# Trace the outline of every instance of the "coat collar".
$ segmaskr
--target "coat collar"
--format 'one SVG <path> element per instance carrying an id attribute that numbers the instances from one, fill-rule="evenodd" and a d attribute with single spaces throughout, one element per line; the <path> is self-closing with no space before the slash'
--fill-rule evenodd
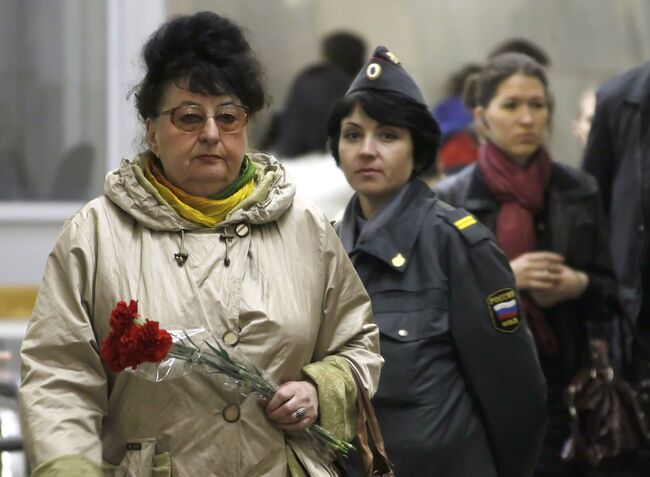
<path id="1" fill-rule="evenodd" d="M 469 187 L 464 203 L 459 206 L 470 211 L 475 211 L 479 212 L 486 211 L 495 210 L 499 208 L 499 204 L 489 190 L 482 172 L 476 163 L 468 167 L 465 173 L 470 176 Z"/>
<path id="2" fill-rule="evenodd" d="M 646 63 L 646 64 L 638 68 L 638 75 L 636 75 L 635 79 L 626 98 L 628 102 L 639 104 L 646 108 L 650 108 L 650 63 Z"/>
<path id="3" fill-rule="evenodd" d="M 416 178 L 409 181 L 388 206 L 367 222 L 355 244 L 356 218 L 358 207 L 358 195 L 354 196 L 346 208 L 340 227 L 340 237 L 344 247 L 350 256 L 362 252 L 374 256 L 383 261 L 390 267 L 398 271 L 404 271 L 411 258 L 413 247 L 420 233 L 426 215 L 437 200 L 436 196 L 426 184 Z"/>
<path id="4" fill-rule="evenodd" d="M 579 179 L 584 173 L 569 168 L 560 163 L 554 162 L 552 175 L 547 190 L 548 200 L 571 200 L 578 199 L 595 192 L 593 182 Z M 464 208 L 473 213 L 477 213 L 499 209 L 500 204 L 489 191 L 483 173 L 475 162 L 460 173 L 469 177 L 459 177 L 460 181 L 468 180 L 468 191 L 459 207 Z"/>

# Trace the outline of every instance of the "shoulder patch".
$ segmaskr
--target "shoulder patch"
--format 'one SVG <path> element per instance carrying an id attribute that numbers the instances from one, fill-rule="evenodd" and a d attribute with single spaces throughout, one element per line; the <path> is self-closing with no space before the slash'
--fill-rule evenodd
<path id="1" fill-rule="evenodd" d="M 517 300 L 516 291 L 512 288 L 505 288 L 493 293 L 486 298 L 486 303 L 493 322 L 494 328 L 498 331 L 506 333 L 513 333 L 519 328 L 522 319 Z"/>
<path id="2" fill-rule="evenodd" d="M 463 209 L 450 207 L 446 203 L 438 202 L 445 205 L 439 209 L 439 214 L 443 219 L 454 227 L 463 237 L 472 246 L 486 239 L 492 238 L 488 231 L 474 216 Z"/>
<path id="3" fill-rule="evenodd" d="M 453 225 L 459 230 L 464 230 L 464 229 L 473 225 L 477 223 L 476 219 L 471 215 L 468 214 L 468 215 L 456 221 L 455 221 Z"/>

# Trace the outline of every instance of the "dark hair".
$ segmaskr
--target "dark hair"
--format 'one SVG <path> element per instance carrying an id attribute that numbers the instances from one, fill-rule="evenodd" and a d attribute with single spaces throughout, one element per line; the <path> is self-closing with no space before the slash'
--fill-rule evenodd
<path id="1" fill-rule="evenodd" d="M 360 70 L 364 63 L 366 49 L 366 45 L 362 38 L 353 33 L 342 31 L 332 33 L 325 37 L 322 43 L 322 51 L 324 56 L 328 62 L 339 67 L 348 75 L 352 77 Z"/>
<path id="2" fill-rule="evenodd" d="M 414 148 L 413 154 L 414 164 L 414 173 L 419 174 L 432 168 L 436 162 L 436 156 L 440 140 L 440 130 L 437 123 L 426 106 L 398 93 L 387 91 L 361 90 L 351 94 L 343 98 L 336 103 L 329 118 L 327 127 L 330 151 L 337 164 L 341 164 L 338 150 L 342 120 L 349 115 L 358 103 L 367 115 L 382 124 L 405 128 L 410 130 Z"/>
<path id="3" fill-rule="evenodd" d="M 547 68 L 551 66 L 551 61 L 549 56 L 540 46 L 529 40 L 524 38 L 511 38 L 500 44 L 491 51 L 488 56 L 488 60 L 505 53 L 518 53 L 526 55 L 530 57 L 541 65 Z"/>
<path id="4" fill-rule="evenodd" d="M 549 110 L 552 114 L 553 105 L 552 96 L 549 90 L 547 78 L 543 66 L 536 62 L 529 56 L 518 53 L 504 53 L 489 60 L 480 73 L 473 74 L 465 81 L 464 101 L 468 108 L 472 109 L 477 106 L 487 107 L 490 102 L 497 92 L 499 86 L 503 81 L 516 74 L 520 74 L 537 78 L 542 83 L 548 104 Z"/>
<path id="5" fill-rule="evenodd" d="M 228 19 L 211 12 L 200 12 L 195 14 L 177 17 L 165 23 L 152 34 L 143 48 L 142 55 L 146 74 L 135 90 L 136 106 L 139 114 L 143 120 L 157 115 L 160 101 L 165 89 L 170 82 L 196 93 L 206 95 L 234 95 L 246 106 L 252 114 L 264 107 L 266 96 L 262 82 L 262 68 L 239 27 Z"/>
<path id="6" fill-rule="evenodd" d="M 482 68 L 481 65 L 474 63 L 467 63 L 462 66 L 451 75 L 447 83 L 447 96 L 462 96 L 466 79 L 473 74 L 480 72 Z"/>

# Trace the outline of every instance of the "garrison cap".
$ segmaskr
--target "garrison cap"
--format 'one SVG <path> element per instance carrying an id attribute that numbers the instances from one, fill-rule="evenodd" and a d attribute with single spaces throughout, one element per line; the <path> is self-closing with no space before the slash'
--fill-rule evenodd
<path id="1" fill-rule="evenodd" d="M 348 90 L 346 95 L 363 90 L 389 91 L 401 94 L 411 99 L 416 102 L 426 106 L 422 93 L 412 78 L 401 65 L 401 63 L 395 55 L 384 46 L 378 46 L 375 50 L 372 56 L 357 75 Z"/>

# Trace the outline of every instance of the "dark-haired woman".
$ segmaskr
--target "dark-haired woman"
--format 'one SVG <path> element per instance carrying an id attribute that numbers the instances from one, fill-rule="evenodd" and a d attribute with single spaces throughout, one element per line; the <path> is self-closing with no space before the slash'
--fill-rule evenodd
<path id="1" fill-rule="evenodd" d="M 286 438 L 289 433 L 309 428 L 316 421 L 340 438 L 351 439 L 356 429 L 354 370 L 372 394 L 376 387 L 382 358 L 377 354 L 378 334 L 367 295 L 331 225 L 321 212 L 294 198 L 294 187 L 285 180 L 283 169 L 272 157 L 247 153 L 247 121 L 265 103 L 259 65 L 239 28 L 227 19 L 207 12 L 170 20 L 155 32 L 142 51 L 147 73 L 136 91 L 138 112 L 145 123 L 148 150 L 106 176 L 105 195 L 87 204 L 66 224 L 49 259 L 39 295 L 22 349 L 23 377 L 20 393 L 25 447 L 35 476 L 256 476 L 338 476 L 327 453 L 314 451 L 310 443 Z M 236 389 L 222 386 L 216 377 L 195 372 L 174 380 L 153 383 L 128 373 L 110 373 L 100 359 L 99 344 L 108 334 L 110 313 L 118 300 L 138 299 L 138 313 L 168 329 L 205 328 L 280 383 L 278 393 L 267 403 L 241 397 Z"/>
<path id="2" fill-rule="evenodd" d="M 332 152 L 356 194 L 349 203 L 337 231 L 370 296 L 380 333 L 381 352 L 386 362 L 373 403 L 397 476 L 444 477 L 473 476 L 521 477 L 531 475 L 542 440 L 545 419 L 545 386 L 530 334 L 522 319 L 513 277 L 505 257 L 495 245 L 489 231 L 464 210 L 446 206 L 417 175 L 434 164 L 439 135 L 438 125 L 430 114 L 419 89 L 392 52 L 379 46 L 331 114 L 328 127 Z"/>
<path id="3" fill-rule="evenodd" d="M 541 363 L 548 385 L 549 425 L 536 476 L 580 476 L 579 470 L 561 460 L 562 445 L 569 435 L 569 416 L 563 400 L 563 391 L 580 364 L 586 350 L 585 328 L 587 320 L 601 323 L 590 325 L 594 331 L 606 325 L 615 308 L 615 284 L 609 259 L 606 226 L 595 181 L 591 176 L 562 164 L 553 162 L 544 146 L 545 135 L 551 116 L 551 103 L 547 80 L 543 67 L 525 55 L 510 53 L 493 57 L 480 73 L 472 78 L 466 88 L 477 121 L 481 121 L 486 141 L 480 148 L 478 162 L 454 177 L 441 182 L 436 188 L 441 197 L 453 205 L 466 208 L 495 233 L 497 242 L 509 259 L 537 345 Z"/>

